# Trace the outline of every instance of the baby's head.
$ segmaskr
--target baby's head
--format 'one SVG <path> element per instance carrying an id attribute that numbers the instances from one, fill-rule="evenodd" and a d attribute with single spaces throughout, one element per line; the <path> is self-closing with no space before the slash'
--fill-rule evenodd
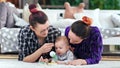
<path id="1" fill-rule="evenodd" d="M 69 43 L 67 38 L 65 37 L 67 36 L 61 36 L 57 38 L 55 42 L 55 50 L 57 55 L 62 55 L 66 53 L 69 49 Z"/>

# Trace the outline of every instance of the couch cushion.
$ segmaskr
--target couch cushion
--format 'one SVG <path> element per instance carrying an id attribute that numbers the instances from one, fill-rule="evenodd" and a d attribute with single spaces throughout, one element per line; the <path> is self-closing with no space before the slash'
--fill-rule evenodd
<path id="1" fill-rule="evenodd" d="M 113 11 L 105 10 L 101 10 L 99 16 L 99 18 L 102 28 L 114 28 L 114 24 L 112 22 L 111 18 L 111 14 L 115 13 Z"/>
<path id="2" fill-rule="evenodd" d="M 2 28 L 1 30 L 0 28 L 1 41 L 0 39 L 1 43 L 1 53 L 17 53 L 18 51 L 18 45 L 16 44 L 18 44 L 17 40 L 17 36 L 19 32 L 20 28 Z"/>
<path id="3" fill-rule="evenodd" d="M 119 29 L 109 28 L 100 28 L 100 32 L 101 32 L 103 38 L 115 37 L 120 36 L 120 29 L 118 30 Z"/>

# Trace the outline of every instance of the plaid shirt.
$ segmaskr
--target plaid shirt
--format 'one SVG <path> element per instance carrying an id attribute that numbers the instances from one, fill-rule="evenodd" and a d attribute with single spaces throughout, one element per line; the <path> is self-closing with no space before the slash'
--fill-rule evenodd
<path id="1" fill-rule="evenodd" d="M 19 58 L 17 59 L 22 61 L 24 57 L 25 57 L 33 53 L 38 49 L 45 43 L 54 43 L 56 38 L 57 37 L 61 35 L 61 34 L 60 30 L 57 29 L 52 26 L 50 26 L 48 31 L 48 35 L 45 39 L 43 44 L 40 44 L 38 41 L 38 39 L 34 32 L 29 28 L 29 26 L 22 28 L 19 33 L 18 38 L 19 53 Z M 44 54 L 43 57 L 48 58 L 50 57 L 48 53 L 46 54 Z M 37 59 L 36 61 L 38 61 Z"/>

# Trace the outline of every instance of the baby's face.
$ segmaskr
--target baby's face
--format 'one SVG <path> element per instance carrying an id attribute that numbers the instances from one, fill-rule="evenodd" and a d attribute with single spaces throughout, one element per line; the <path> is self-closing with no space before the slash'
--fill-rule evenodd
<path id="1" fill-rule="evenodd" d="M 58 55 L 62 55 L 66 53 L 68 51 L 69 47 L 70 46 L 66 45 L 64 41 L 57 41 L 59 42 L 55 43 L 55 48 L 57 56 Z"/>

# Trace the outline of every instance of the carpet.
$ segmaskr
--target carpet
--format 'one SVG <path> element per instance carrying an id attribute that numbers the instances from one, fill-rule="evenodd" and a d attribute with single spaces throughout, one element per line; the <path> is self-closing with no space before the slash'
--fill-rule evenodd
<path id="1" fill-rule="evenodd" d="M 30 63 L 19 61 L 16 59 L 0 59 L 0 68 L 120 68 L 120 61 L 100 61 L 100 63 L 99 64 L 87 65 L 79 66 L 65 65 L 60 65 L 54 64 L 56 65 L 51 65 L 43 64 L 39 62 L 35 63 Z"/>

